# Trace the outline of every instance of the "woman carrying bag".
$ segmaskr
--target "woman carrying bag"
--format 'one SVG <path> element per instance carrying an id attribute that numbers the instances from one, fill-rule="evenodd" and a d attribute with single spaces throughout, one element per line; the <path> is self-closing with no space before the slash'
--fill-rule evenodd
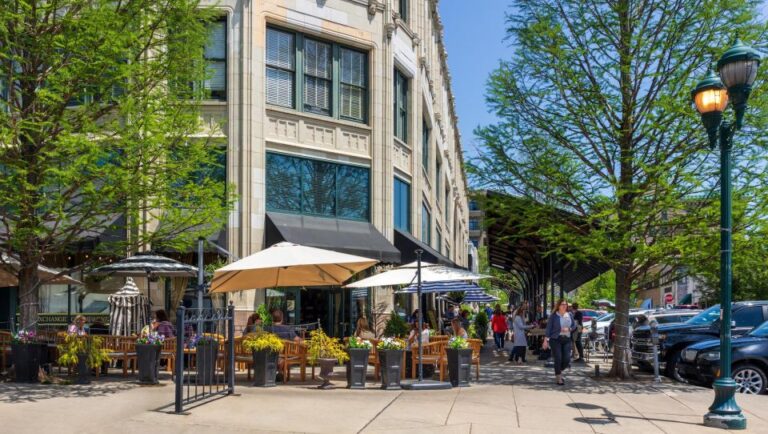
<path id="1" fill-rule="evenodd" d="M 554 366 L 557 385 L 564 385 L 564 381 L 561 372 L 569 366 L 571 355 L 571 348 L 572 344 L 571 335 L 576 328 L 576 323 L 570 312 L 568 312 L 568 304 L 566 300 L 560 299 L 557 303 L 552 313 L 548 319 L 547 325 L 545 333 L 544 348 L 551 348 L 554 361 Z"/>

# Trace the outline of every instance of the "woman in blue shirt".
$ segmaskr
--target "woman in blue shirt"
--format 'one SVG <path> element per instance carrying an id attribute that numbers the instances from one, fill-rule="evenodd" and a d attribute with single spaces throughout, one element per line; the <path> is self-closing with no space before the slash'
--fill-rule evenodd
<path id="1" fill-rule="evenodd" d="M 568 312 L 568 304 L 566 300 L 560 299 L 555 306 L 553 311 L 548 320 L 545 335 L 544 348 L 550 347 L 553 355 L 556 380 L 557 385 L 564 385 L 564 381 L 561 372 L 569 366 L 571 355 L 571 334 L 576 328 L 576 323 L 570 312 Z"/>

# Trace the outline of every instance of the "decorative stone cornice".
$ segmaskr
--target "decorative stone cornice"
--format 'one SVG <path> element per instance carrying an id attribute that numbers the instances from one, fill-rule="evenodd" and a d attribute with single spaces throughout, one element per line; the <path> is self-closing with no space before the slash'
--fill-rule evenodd
<path id="1" fill-rule="evenodd" d="M 386 34 L 388 39 L 391 39 L 396 28 L 397 27 L 395 23 L 391 22 L 385 24 L 385 28 Z"/>
<path id="2" fill-rule="evenodd" d="M 384 6 L 380 4 L 375 0 L 369 0 L 368 3 L 367 10 L 369 15 L 374 17 L 378 9 L 384 10 Z"/>

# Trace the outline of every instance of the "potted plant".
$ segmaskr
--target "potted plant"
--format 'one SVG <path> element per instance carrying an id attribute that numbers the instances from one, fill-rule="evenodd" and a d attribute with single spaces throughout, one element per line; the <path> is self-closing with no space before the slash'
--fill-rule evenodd
<path id="1" fill-rule="evenodd" d="M 475 318 L 475 325 L 476 337 L 482 340 L 484 346 L 488 335 L 489 319 L 487 315 L 484 311 L 480 311 Z"/>
<path id="2" fill-rule="evenodd" d="M 21 330 L 12 336 L 11 341 L 11 350 L 12 358 L 15 370 L 15 381 L 20 382 L 36 382 L 38 378 L 38 373 L 40 368 L 42 355 L 42 347 L 38 342 L 35 330 Z"/>
<path id="3" fill-rule="evenodd" d="M 137 361 L 139 373 L 139 383 L 144 384 L 159 384 L 158 377 L 159 361 L 163 343 L 165 337 L 155 332 L 150 332 L 137 338 L 136 343 L 136 347 Z"/>
<path id="4" fill-rule="evenodd" d="M 449 341 L 446 350 L 447 361 L 449 374 L 449 379 L 452 386 L 457 387 L 469 387 L 469 381 L 472 355 L 472 351 L 469 347 L 467 340 L 461 337 L 452 337 Z"/>
<path id="5" fill-rule="evenodd" d="M 195 360 L 197 377 L 195 382 L 199 385 L 209 385 L 214 383 L 217 359 L 219 347 L 219 342 L 216 337 L 208 334 L 194 336 L 190 343 L 190 347 L 195 348 Z"/>
<path id="6" fill-rule="evenodd" d="M 68 334 L 65 338 L 65 342 L 57 347 L 59 353 L 58 364 L 76 368 L 77 374 L 76 384 L 90 384 L 90 371 L 93 369 L 100 369 L 103 363 L 110 361 L 109 351 L 103 348 L 101 337 L 89 336 L 80 336 L 72 334 Z"/>
<path id="7" fill-rule="evenodd" d="M 277 372 L 278 356 L 284 345 L 281 339 L 276 334 L 265 332 L 259 332 L 247 335 L 242 342 L 243 349 L 252 352 L 253 358 L 254 381 L 253 386 L 262 387 L 274 387 Z"/>
<path id="8" fill-rule="evenodd" d="M 377 351 L 379 360 L 381 367 L 381 371 L 382 381 L 381 388 L 387 390 L 396 389 L 400 389 L 400 380 L 401 376 L 403 352 L 405 347 L 405 342 L 401 339 L 390 337 L 384 337 L 377 345 Z"/>
<path id="9" fill-rule="evenodd" d="M 330 380 L 333 371 L 333 367 L 338 363 L 344 363 L 349 357 L 338 339 L 332 338 L 326 335 L 321 328 L 310 332 L 310 338 L 307 344 L 307 349 L 308 361 L 312 364 L 319 364 L 321 371 L 319 376 L 324 382 L 317 388 L 324 389 L 331 388 L 332 384 Z"/>
<path id="10" fill-rule="evenodd" d="M 387 322 L 384 330 L 383 335 L 392 337 L 403 338 L 407 336 L 409 332 L 409 326 L 395 311 L 391 312 L 390 317 Z"/>
<path id="11" fill-rule="evenodd" d="M 365 387 L 369 353 L 372 346 L 371 342 L 358 337 L 353 336 L 349 338 L 347 349 L 349 360 L 346 366 L 347 388 L 354 389 L 364 389 Z"/>

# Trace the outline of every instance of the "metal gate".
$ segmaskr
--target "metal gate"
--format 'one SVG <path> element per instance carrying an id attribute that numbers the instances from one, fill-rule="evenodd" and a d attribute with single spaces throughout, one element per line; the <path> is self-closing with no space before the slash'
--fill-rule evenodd
<path id="1" fill-rule="evenodd" d="M 210 399 L 219 396 L 234 394 L 235 357 L 234 348 L 234 307 L 231 303 L 226 309 L 204 309 L 200 308 L 186 309 L 180 306 L 177 311 L 177 328 L 179 336 L 177 340 L 174 375 L 175 387 L 175 413 L 183 413 L 185 405 Z"/>

